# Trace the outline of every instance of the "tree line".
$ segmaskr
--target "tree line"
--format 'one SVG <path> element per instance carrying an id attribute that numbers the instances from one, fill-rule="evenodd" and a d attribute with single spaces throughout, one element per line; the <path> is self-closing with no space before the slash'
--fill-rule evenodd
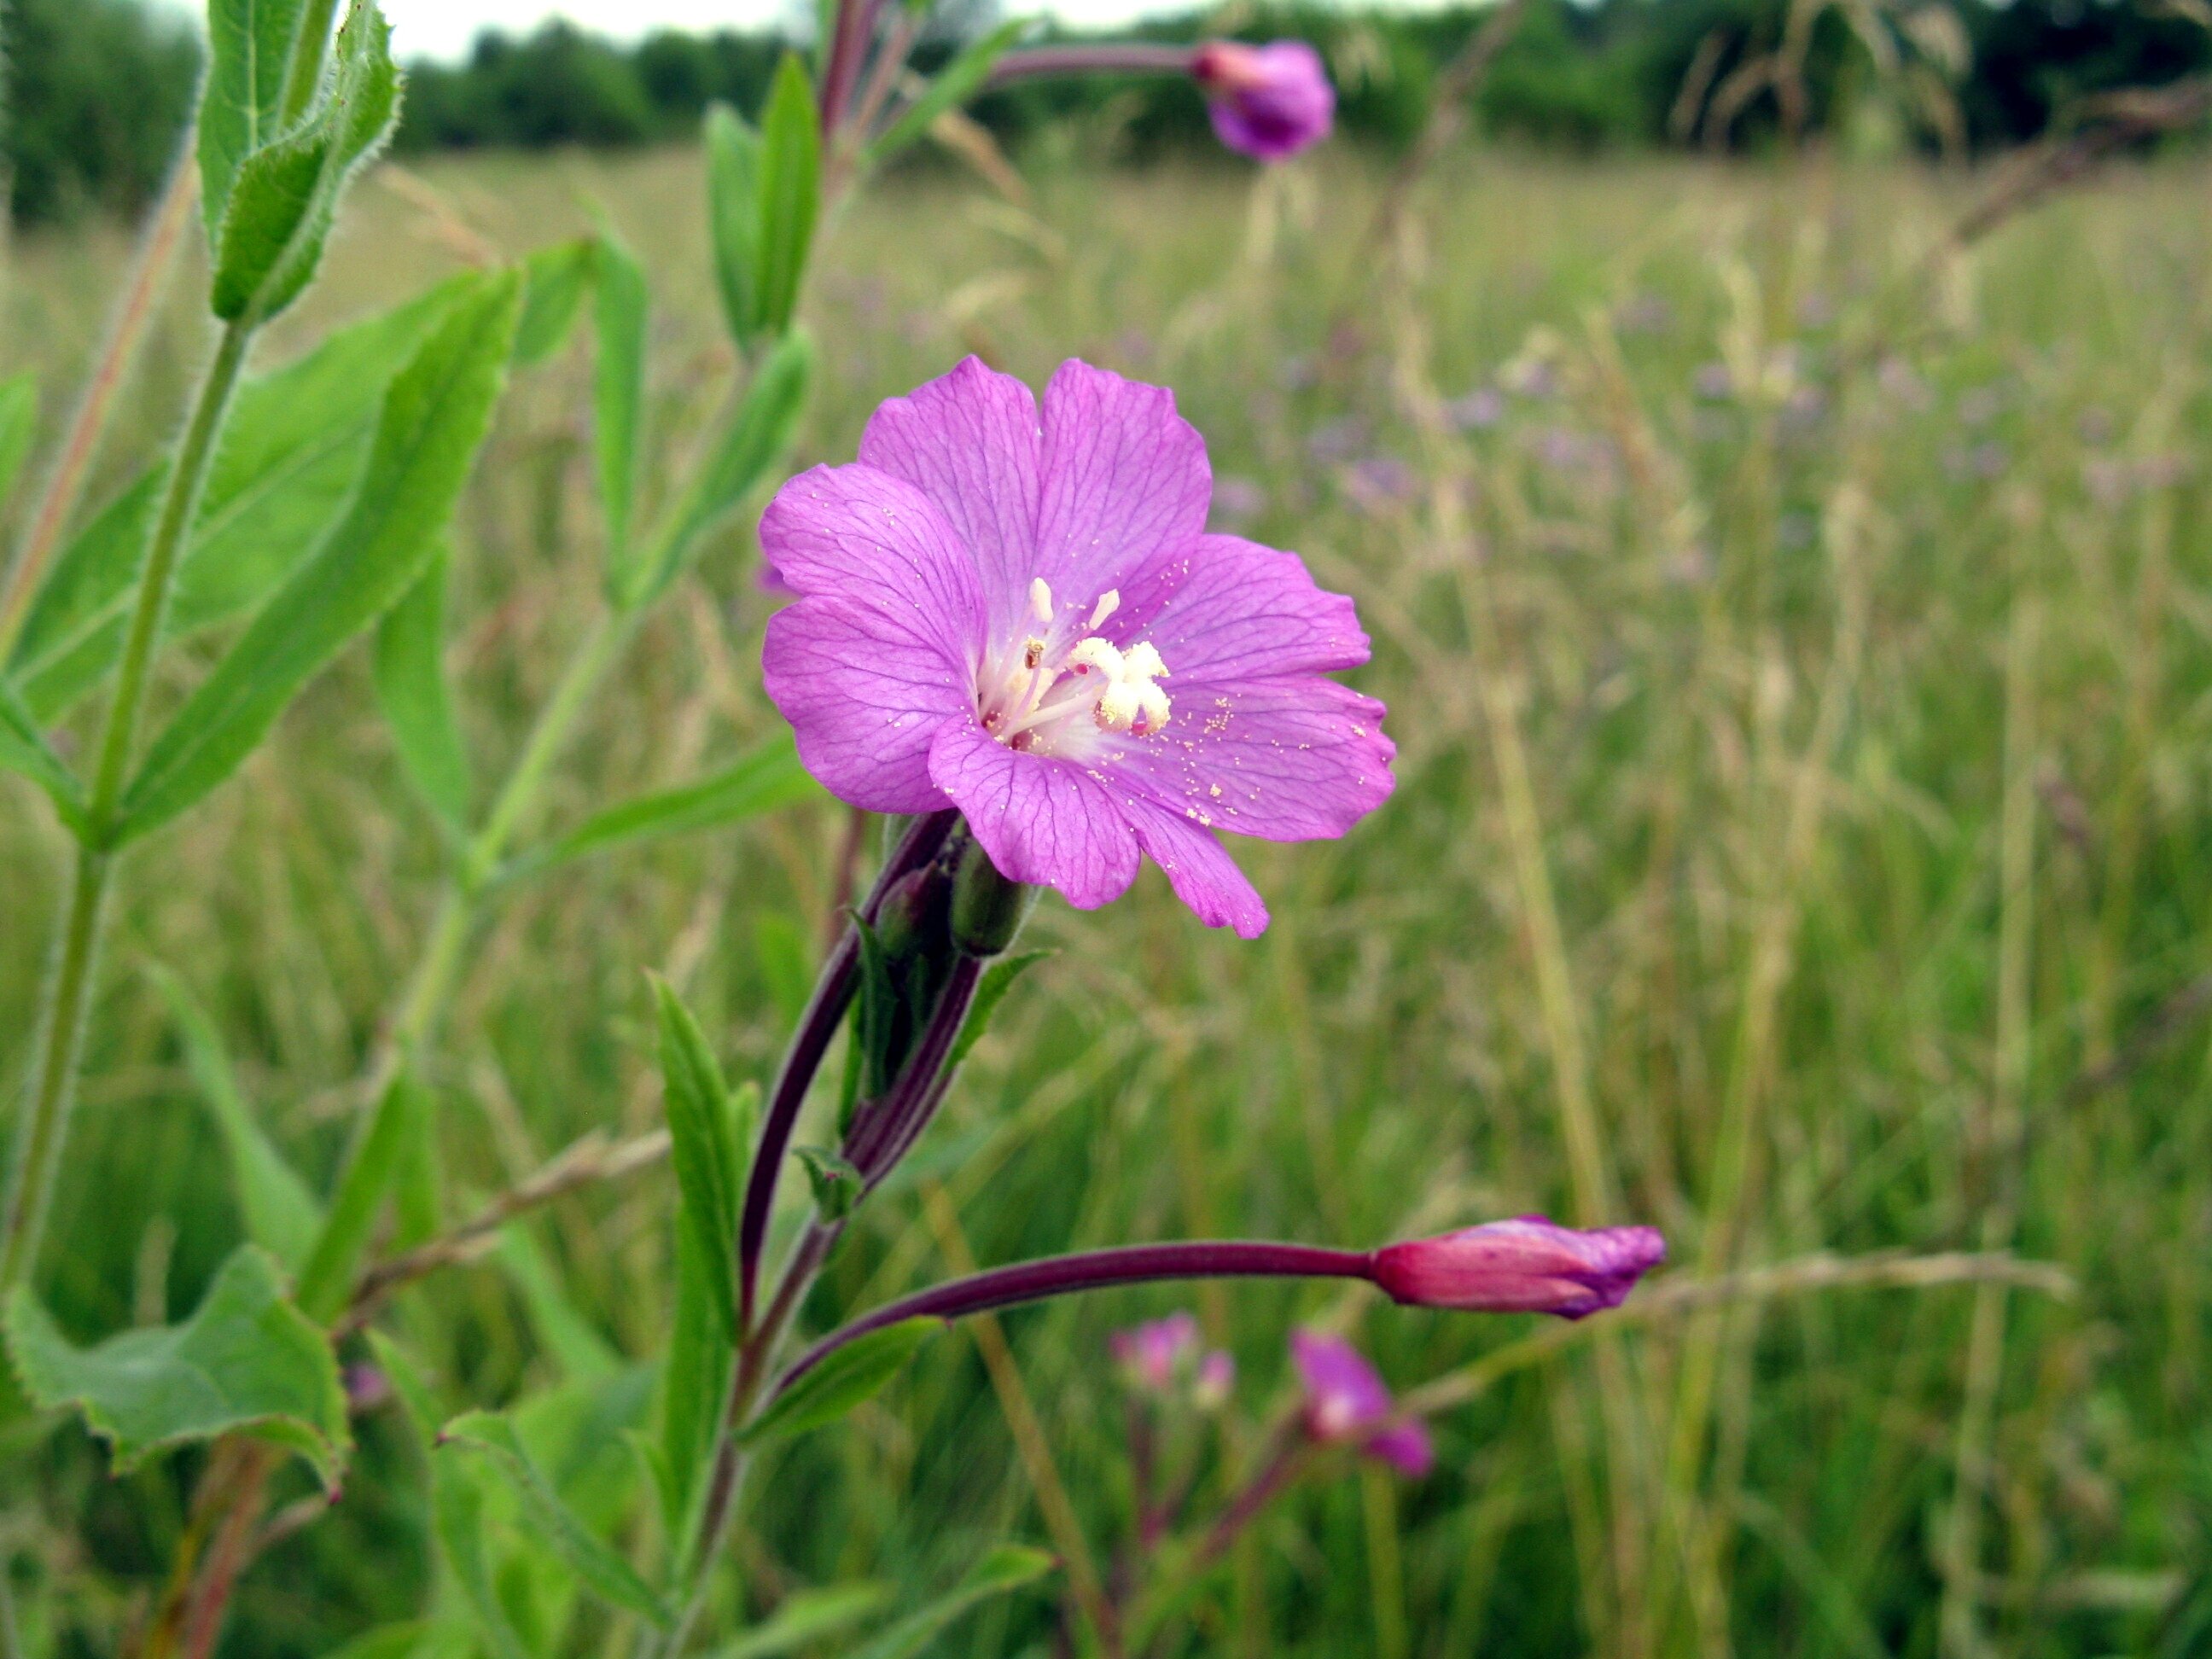
<path id="1" fill-rule="evenodd" d="M 2099 94 L 2168 82 L 2212 68 L 2212 30 L 2161 0 L 1835 0 L 1812 11 L 1789 0 L 1525 0 L 1516 27 L 1474 95 L 1476 129 L 1495 138 L 1584 151 L 1671 144 L 1753 150 L 1814 133 L 1863 153 L 1908 148 L 1977 153 L 2043 136 Z M 201 46 L 190 25 L 133 0 L 0 0 L 6 23 L 5 157 L 12 173 L 9 204 L 18 222 L 40 222 L 89 209 L 130 211 L 156 188 L 191 106 Z M 556 22 L 522 39 L 488 33 L 462 64 L 415 65 L 396 147 L 404 154 L 459 148 L 638 145 L 684 140 L 713 100 L 756 111 L 785 41 L 772 33 L 658 33 L 627 48 Z M 1491 14 L 1471 7 L 1411 15 L 1282 3 L 1261 8 L 1239 32 L 1255 38 L 1297 33 L 1322 46 L 1340 90 L 1340 131 L 1356 141 L 1402 147 L 1425 123 L 1440 76 Z M 1090 149 L 1141 161 L 1184 148 L 1211 148 L 1198 94 L 1175 79 L 1026 82 L 990 94 L 975 112 L 1002 143 L 1018 151 L 1048 131 L 1076 131 Z M 1141 29 L 1153 41 L 1195 40 L 1196 13 Z"/>

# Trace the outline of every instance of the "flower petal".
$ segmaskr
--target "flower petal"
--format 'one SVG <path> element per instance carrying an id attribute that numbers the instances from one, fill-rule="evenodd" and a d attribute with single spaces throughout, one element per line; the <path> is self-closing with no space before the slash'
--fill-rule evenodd
<path id="1" fill-rule="evenodd" d="M 1178 676 L 1170 681 L 1173 714 L 1164 731 L 1145 737 L 1116 736 L 1097 750 L 1097 767 L 1139 786 L 1153 801 L 1199 824 L 1279 842 L 1338 837 L 1389 797 L 1395 782 L 1389 769 L 1395 746 L 1382 730 L 1382 704 L 1319 677 L 1187 684 Z"/>
<path id="2" fill-rule="evenodd" d="M 1141 801 L 1122 806 L 1141 848 L 1159 866 L 1177 896 L 1208 927 L 1232 926 L 1240 938 L 1256 939 L 1267 929 L 1270 915 L 1259 893 L 1212 833 L 1160 806 Z"/>
<path id="3" fill-rule="evenodd" d="M 931 499 L 970 550 L 983 575 L 985 592 L 1012 607 L 1024 605 L 1028 581 L 1036 572 L 1035 541 L 1039 496 L 1041 440 L 1036 398 L 1021 380 L 993 371 L 972 356 L 948 374 L 904 396 L 886 400 L 869 420 L 858 450 L 860 463 L 902 479 Z M 994 613 L 994 623 L 1008 623 L 1019 610 L 1011 608 L 1004 617 Z"/>
<path id="4" fill-rule="evenodd" d="M 938 641 L 963 661 L 981 643 L 984 615 L 979 572 L 959 532 L 930 499 L 909 483 L 866 465 L 817 466 L 786 483 L 764 513 L 758 534 L 768 561 L 781 581 L 800 595 L 830 595 L 846 603 L 884 610 L 902 619 L 914 635 Z"/>
<path id="5" fill-rule="evenodd" d="M 912 615 L 832 596 L 804 598 L 769 618 L 763 648 L 763 682 L 768 694 L 793 728 L 801 759 L 813 775 L 840 799 L 870 811 L 909 813 L 939 810 L 944 802 L 927 765 L 931 738 L 949 723 L 973 719 L 968 677 L 957 659 Z"/>
<path id="6" fill-rule="evenodd" d="M 1320 589 L 1298 556 L 1227 534 L 1208 534 L 1155 556 L 1121 589 L 1121 604 L 1103 632 L 1123 647 L 1140 635 L 1152 641 L 1176 681 L 1229 680 L 1350 669 L 1368 661 L 1370 647 L 1351 599 Z"/>
<path id="7" fill-rule="evenodd" d="M 1084 606 L 1129 578 L 1145 562 L 1202 533 L 1211 492 L 1211 475 L 1203 439 L 1176 413 L 1173 393 L 1070 359 L 1055 374 L 1044 396 L 1036 570 L 1060 600 Z"/>
<path id="8" fill-rule="evenodd" d="M 1408 1419 L 1380 1431 L 1369 1438 L 1364 1449 L 1410 1479 L 1421 1479 L 1429 1473 L 1434 1463 L 1433 1444 L 1426 1425 L 1418 1419 Z"/>
<path id="9" fill-rule="evenodd" d="M 1122 895 L 1133 882 L 1139 864 L 1137 844 L 1114 793 L 1083 768 L 1072 763 L 1013 750 L 984 732 L 971 712 L 939 730 L 929 755 L 929 775 L 963 814 L 994 866 L 1010 880 L 1054 887 L 1077 908 L 1096 908 Z"/>

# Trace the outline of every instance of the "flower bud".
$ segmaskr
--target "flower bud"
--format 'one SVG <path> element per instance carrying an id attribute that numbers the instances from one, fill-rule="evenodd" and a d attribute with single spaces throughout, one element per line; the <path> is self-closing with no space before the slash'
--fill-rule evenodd
<path id="1" fill-rule="evenodd" d="M 1210 41 L 1199 47 L 1192 61 L 1192 75 L 1207 95 L 1211 117 L 1218 138 L 1229 148 L 1263 161 L 1286 158 L 1325 137 L 1331 129 L 1335 100 L 1319 54 L 1305 41 L 1283 40 L 1256 47 L 1230 41 Z"/>
<path id="2" fill-rule="evenodd" d="M 1109 1350 L 1126 1385 L 1137 1393 L 1163 1395 L 1170 1391 L 1188 1359 L 1196 1352 L 1200 1335 L 1194 1316 L 1185 1311 L 1115 1333 L 1109 1339 Z"/>
<path id="3" fill-rule="evenodd" d="M 1200 1411 L 1211 1413 L 1220 1410 L 1227 1405 L 1234 1385 L 1236 1372 L 1234 1358 L 1225 1351 L 1216 1350 L 1206 1352 L 1199 1363 L 1192 1387 L 1192 1402 Z"/>
<path id="4" fill-rule="evenodd" d="M 1666 1246 L 1657 1230 L 1640 1226 L 1581 1231 L 1558 1226 L 1539 1215 L 1470 1227 L 1436 1238 L 1392 1244 L 1375 1253 L 1373 1281 L 1400 1304 L 1418 1306 L 1494 1312 L 1547 1312 L 1574 1319 L 1620 1304 L 1643 1274 L 1664 1259 Z"/>
<path id="5" fill-rule="evenodd" d="M 1394 1403 L 1388 1387 L 1367 1359 L 1348 1340 L 1324 1333 L 1301 1328 L 1292 1334 L 1291 1351 L 1304 1395 L 1304 1419 L 1308 1432 L 1318 1442 L 1352 1443 L 1413 1479 L 1425 1474 L 1433 1463 L 1433 1449 L 1425 1426 L 1416 1419 L 1391 1422 Z"/>
<path id="6" fill-rule="evenodd" d="M 959 949 L 971 957 L 986 957 L 1000 955 L 1010 945 L 1034 907 L 1039 889 L 1009 880 L 997 870 L 980 844 L 971 840 L 963 853 L 954 880 L 952 901 L 952 935 Z"/>
<path id="7" fill-rule="evenodd" d="M 901 963 L 915 956 L 939 954 L 945 936 L 946 887 L 943 876 L 932 866 L 909 872 L 891 885 L 878 907 L 874 925 L 877 941 L 887 963 Z"/>

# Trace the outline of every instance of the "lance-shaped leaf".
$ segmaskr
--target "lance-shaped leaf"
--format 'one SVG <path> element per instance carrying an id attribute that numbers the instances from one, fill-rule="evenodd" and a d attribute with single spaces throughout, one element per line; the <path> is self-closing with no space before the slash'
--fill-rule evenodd
<path id="1" fill-rule="evenodd" d="M 762 482 L 789 447 L 805 410 L 813 380 L 816 353 L 804 330 L 793 330 L 784 336 L 758 368 L 734 416 L 698 468 L 655 545 L 626 570 L 614 597 L 623 608 L 636 608 L 655 600 L 681 573 L 702 535 L 724 515 L 736 508 Z"/>
<path id="2" fill-rule="evenodd" d="M 502 874 L 509 879 L 538 873 L 556 866 L 659 836 L 722 828 L 814 796 L 819 790 L 800 764 L 790 733 L 782 731 L 769 738 L 731 766 L 699 782 L 653 793 L 601 811 L 550 845 L 521 856 Z"/>
<path id="3" fill-rule="evenodd" d="M 975 1565 L 949 1592 L 905 1618 L 848 1656 L 847 1659 L 911 1659 L 951 1624 L 981 1602 L 1014 1591 L 1041 1578 L 1058 1566 L 1057 1559 L 1048 1553 L 1028 1547 L 1009 1544 L 994 1547 Z"/>
<path id="4" fill-rule="evenodd" d="M 354 505 L 314 556 L 281 588 L 154 742 L 125 795 L 119 841 L 139 836 L 191 806 L 237 769 L 302 686 L 351 639 L 404 595 L 431 558 L 485 434 L 505 376 L 520 301 L 520 279 L 509 274 L 483 280 L 476 293 L 460 301 L 392 382 L 386 396 L 376 438 Z"/>
<path id="5" fill-rule="evenodd" d="M 662 1369 L 660 1435 L 657 1450 L 656 1478 L 660 1486 L 665 1535 L 673 1541 L 676 1558 L 686 1559 L 714 1444 L 734 1352 L 731 1320 L 720 1310 L 728 1275 L 714 1273 L 704 1260 L 696 1229 L 679 1223 L 676 1237 L 676 1290 L 667 1355 Z"/>
<path id="6" fill-rule="evenodd" d="M 35 380 L 26 372 L 0 384 L 0 506 L 4 507 L 35 436 L 38 408 Z"/>
<path id="7" fill-rule="evenodd" d="M 82 833 L 86 823 L 84 803 L 80 782 L 55 753 L 29 709 L 10 683 L 0 678 L 0 770 L 15 771 L 28 777 L 46 793 L 63 820 L 75 833 Z"/>
<path id="8" fill-rule="evenodd" d="M 723 1074 L 696 1019 L 666 982 L 653 979 L 666 1115 L 681 1204 L 678 1224 L 690 1231 L 711 1294 L 713 1309 L 726 1338 L 735 1340 L 736 1301 L 734 1241 L 738 1195 L 743 1188 L 744 1174 Z"/>
<path id="9" fill-rule="evenodd" d="M 168 631 L 180 636 L 227 619 L 257 605 L 322 542 L 349 503 L 368 456 L 383 396 L 393 376 L 456 300 L 479 280 L 465 276 L 447 281 L 394 310 L 334 333 L 306 356 L 242 388 L 218 448 L 191 542 L 181 561 Z M 45 720 L 53 720 L 108 672 L 117 655 L 167 467 L 157 465 L 143 473 L 70 540 L 42 583 L 10 663 L 28 704 Z"/>
<path id="10" fill-rule="evenodd" d="M 217 244 L 235 176 L 246 159 L 276 137 L 280 100 L 303 0 L 211 0 L 208 9 L 208 62 L 198 126 L 198 151 L 204 211 L 210 247 Z"/>
<path id="11" fill-rule="evenodd" d="M 892 1598 L 890 1585 L 862 1582 L 796 1591 L 784 1597 L 770 1617 L 731 1643 L 712 1650 L 708 1659 L 772 1659 L 822 1642 L 877 1614 Z"/>
<path id="12" fill-rule="evenodd" d="M 307 1182 L 263 1133 L 239 1088 L 227 1051 L 211 1021 L 186 985 L 166 967 L 150 966 L 149 976 L 168 1006 L 183 1043 L 188 1068 L 223 1141 L 233 1186 L 251 1240 L 269 1251 L 291 1273 L 297 1273 L 306 1263 L 324 1223 L 320 1206 Z"/>
<path id="13" fill-rule="evenodd" d="M 923 1317 L 900 1322 L 867 1333 L 836 1349 L 787 1389 L 739 1435 L 743 1443 L 756 1446 L 799 1435 L 842 1418 L 882 1389 L 921 1346 L 945 1328 L 942 1321 Z"/>
<path id="14" fill-rule="evenodd" d="M 610 235 L 602 235 L 594 247 L 594 270 L 596 279 L 593 425 L 594 448 L 611 578 L 617 584 L 628 561 L 644 394 L 648 319 L 648 295 L 644 273 L 635 258 Z"/>
<path id="15" fill-rule="evenodd" d="M 581 1582 L 609 1603 L 640 1615 L 664 1629 L 672 1621 L 670 1608 L 626 1562 L 590 1531 L 568 1507 L 527 1453 L 511 1421 L 496 1413 L 472 1411 L 447 1425 L 439 1437 L 441 1446 L 465 1448 L 485 1455 L 517 1496 L 523 1516 L 534 1534 L 576 1573 Z"/>
<path id="16" fill-rule="evenodd" d="M 345 1398 L 331 1347 L 322 1332 L 286 1298 L 278 1266 L 258 1248 L 246 1244 L 227 1259 L 191 1318 L 179 1325 L 126 1332 L 87 1349 L 71 1346 L 27 1288 L 18 1287 L 6 1308 L 6 1336 L 17 1376 L 28 1395 L 42 1409 L 76 1408 L 94 1433 L 109 1442 L 118 1473 L 126 1472 L 163 1448 L 243 1431 L 293 1450 L 308 1462 L 327 1491 L 336 1492 L 351 1450 Z"/>
<path id="17" fill-rule="evenodd" d="M 422 1132 L 420 1122 L 432 1109 L 428 1091 L 404 1071 L 390 1083 L 347 1159 L 322 1226 L 310 1250 L 299 1286 L 299 1305 L 313 1317 L 327 1322 L 343 1311 L 351 1293 L 355 1273 L 410 1143 Z"/>
<path id="18" fill-rule="evenodd" d="M 594 275 L 597 244 L 594 239 L 577 238 L 535 251 L 524 260 L 526 289 L 525 304 L 516 337 L 515 361 L 520 366 L 536 365 L 551 356 L 567 341 Z"/>
<path id="19" fill-rule="evenodd" d="M 412 588 L 379 623 L 374 653 L 374 680 L 379 700 L 409 779 L 446 824 L 458 831 L 466 823 L 471 793 L 471 768 L 447 693 L 443 659 L 446 576 L 451 557 L 442 545 Z"/>
<path id="20" fill-rule="evenodd" d="M 757 323 L 762 332 L 780 333 L 788 328 L 801 287 L 818 206 L 820 155 L 819 123 L 813 89 L 803 62 L 796 53 L 787 53 L 777 70 L 762 118 L 762 150 L 759 189 L 761 217 L 757 268 Z"/>
<path id="21" fill-rule="evenodd" d="M 1004 956 L 992 962 L 981 975 L 971 1004 L 945 1065 L 947 1071 L 957 1069 L 981 1039 L 994 1012 L 1020 975 L 1036 962 L 1054 953 L 1048 951 L 1035 951 Z"/>
<path id="22" fill-rule="evenodd" d="M 758 285 L 759 277 L 761 139 L 757 132 L 728 105 L 718 102 L 708 106 L 704 128 L 708 166 L 708 216 L 717 285 L 727 327 L 740 347 L 748 343 L 759 327 Z"/>
<path id="23" fill-rule="evenodd" d="M 273 317 L 295 301 L 313 276 L 345 185 L 356 170 L 386 141 L 397 120 L 402 78 L 389 52 L 389 27 L 373 0 L 354 0 L 337 38 L 331 89 L 301 125 L 245 155 L 239 163 L 222 220 L 210 303 L 216 315 L 226 320 Z"/>
<path id="24" fill-rule="evenodd" d="M 939 116 L 966 103 L 982 86 L 998 59 L 1032 27 L 1032 19 L 1012 19 L 969 42 L 866 150 L 871 166 L 884 161 L 925 134 Z"/>

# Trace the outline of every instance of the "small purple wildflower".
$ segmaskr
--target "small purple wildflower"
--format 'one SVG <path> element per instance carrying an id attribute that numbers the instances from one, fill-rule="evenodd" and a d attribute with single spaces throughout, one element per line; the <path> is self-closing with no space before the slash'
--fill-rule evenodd
<path id="1" fill-rule="evenodd" d="M 1395 746 L 1381 730 L 1383 706 L 1324 677 L 1365 662 L 1370 650 L 1350 599 L 1319 589 L 1297 556 L 1204 529 L 1212 484 L 1203 439 L 1176 413 L 1172 394 L 1071 360 L 1060 366 L 1039 406 L 1025 386 L 970 358 L 945 377 L 881 405 L 863 433 L 857 465 L 815 468 L 785 484 L 762 519 L 763 555 L 799 597 L 769 622 L 763 652 L 764 687 L 794 729 L 803 763 L 836 795 L 869 811 L 914 814 L 957 806 L 992 862 L 1009 881 L 1055 887 L 1079 909 L 1101 907 L 1127 890 L 1148 854 L 1202 921 L 1255 938 L 1268 923 L 1264 902 L 1212 833 L 1218 828 L 1276 842 L 1339 837 L 1390 794 Z"/>
<path id="2" fill-rule="evenodd" d="M 1389 1390 L 1370 1363 L 1348 1341 L 1331 1334 L 1303 1328 L 1293 1332 L 1290 1345 L 1304 1397 L 1304 1419 L 1309 1434 L 1324 1443 L 1353 1443 L 1413 1479 L 1426 1474 L 1433 1463 L 1433 1449 L 1425 1427 L 1417 1420 L 1390 1424 L 1393 1403 Z"/>
<path id="3" fill-rule="evenodd" d="M 1326 464 L 1353 460 L 1364 452 L 1372 435 L 1369 422 L 1354 413 L 1330 419 L 1315 428 L 1307 439 L 1306 448 L 1312 460 Z"/>
<path id="4" fill-rule="evenodd" d="M 1210 41 L 1199 47 L 1192 61 L 1192 76 L 1207 94 L 1211 118 L 1218 137 L 1230 149 L 1265 162 L 1285 159 L 1327 137 L 1332 127 L 1336 99 L 1319 53 L 1305 41 L 1283 40 L 1256 47 L 1230 41 Z"/>
<path id="5" fill-rule="evenodd" d="M 1126 1384 L 1137 1393 L 1164 1395 L 1172 1388 L 1199 1347 L 1200 1334 L 1195 1318 L 1188 1311 L 1181 1311 L 1161 1319 L 1145 1322 L 1112 1334 L 1109 1341 L 1109 1350 Z"/>
<path id="6" fill-rule="evenodd" d="M 1199 1364 L 1193 1383 L 1193 1401 L 1200 1410 L 1209 1413 L 1218 1411 L 1228 1403 L 1237 1377 L 1234 1358 L 1225 1351 L 1215 1350 L 1204 1354 Z"/>
<path id="7" fill-rule="evenodd" d="M 1496 386 L 1485 385 L 1447 403 L 1445 411 L 1447 417 L 1456 428 L 1462 431 L 1487 429 L 1497 425 L 1505 414 L 1505 398 Z"/>
<path id="8" fill-rule="evenodd" d="M 1362 458 L 1346 470 L 1344 480 L 1346 491 L 1361 508 L 1373 516 L 1380 514 L 1413 497 L 1418 484 L 1412 469 L 1395 456 L 1378 455 Z"/>
<path id="9" fill-rule="evenodd" d="M 1643 1275 L 1665 1258 L 1665 1243 L 1656 1229 L 1636 1226 L 1579 1231 L 1559 1226 L 1539 1214 L 1473 1226 L 1442 1237 L 1389 1245 L 1375 1253 L 1374 1282 L 1395 1300 L 1408 1305 L 1498 1312 L 1547 1312 L 1572 1319 L 1618 1305 Z"/>
<path id="10" fill-rule="evenodd" d="M 1267 508 L 1267 498 L 1265 490 L 1252 479 L 1231 475 L 1214 478 L 1211 514 L 1217 520 L 1231 522 L 1248 521 L 1260 515 Z"/>

